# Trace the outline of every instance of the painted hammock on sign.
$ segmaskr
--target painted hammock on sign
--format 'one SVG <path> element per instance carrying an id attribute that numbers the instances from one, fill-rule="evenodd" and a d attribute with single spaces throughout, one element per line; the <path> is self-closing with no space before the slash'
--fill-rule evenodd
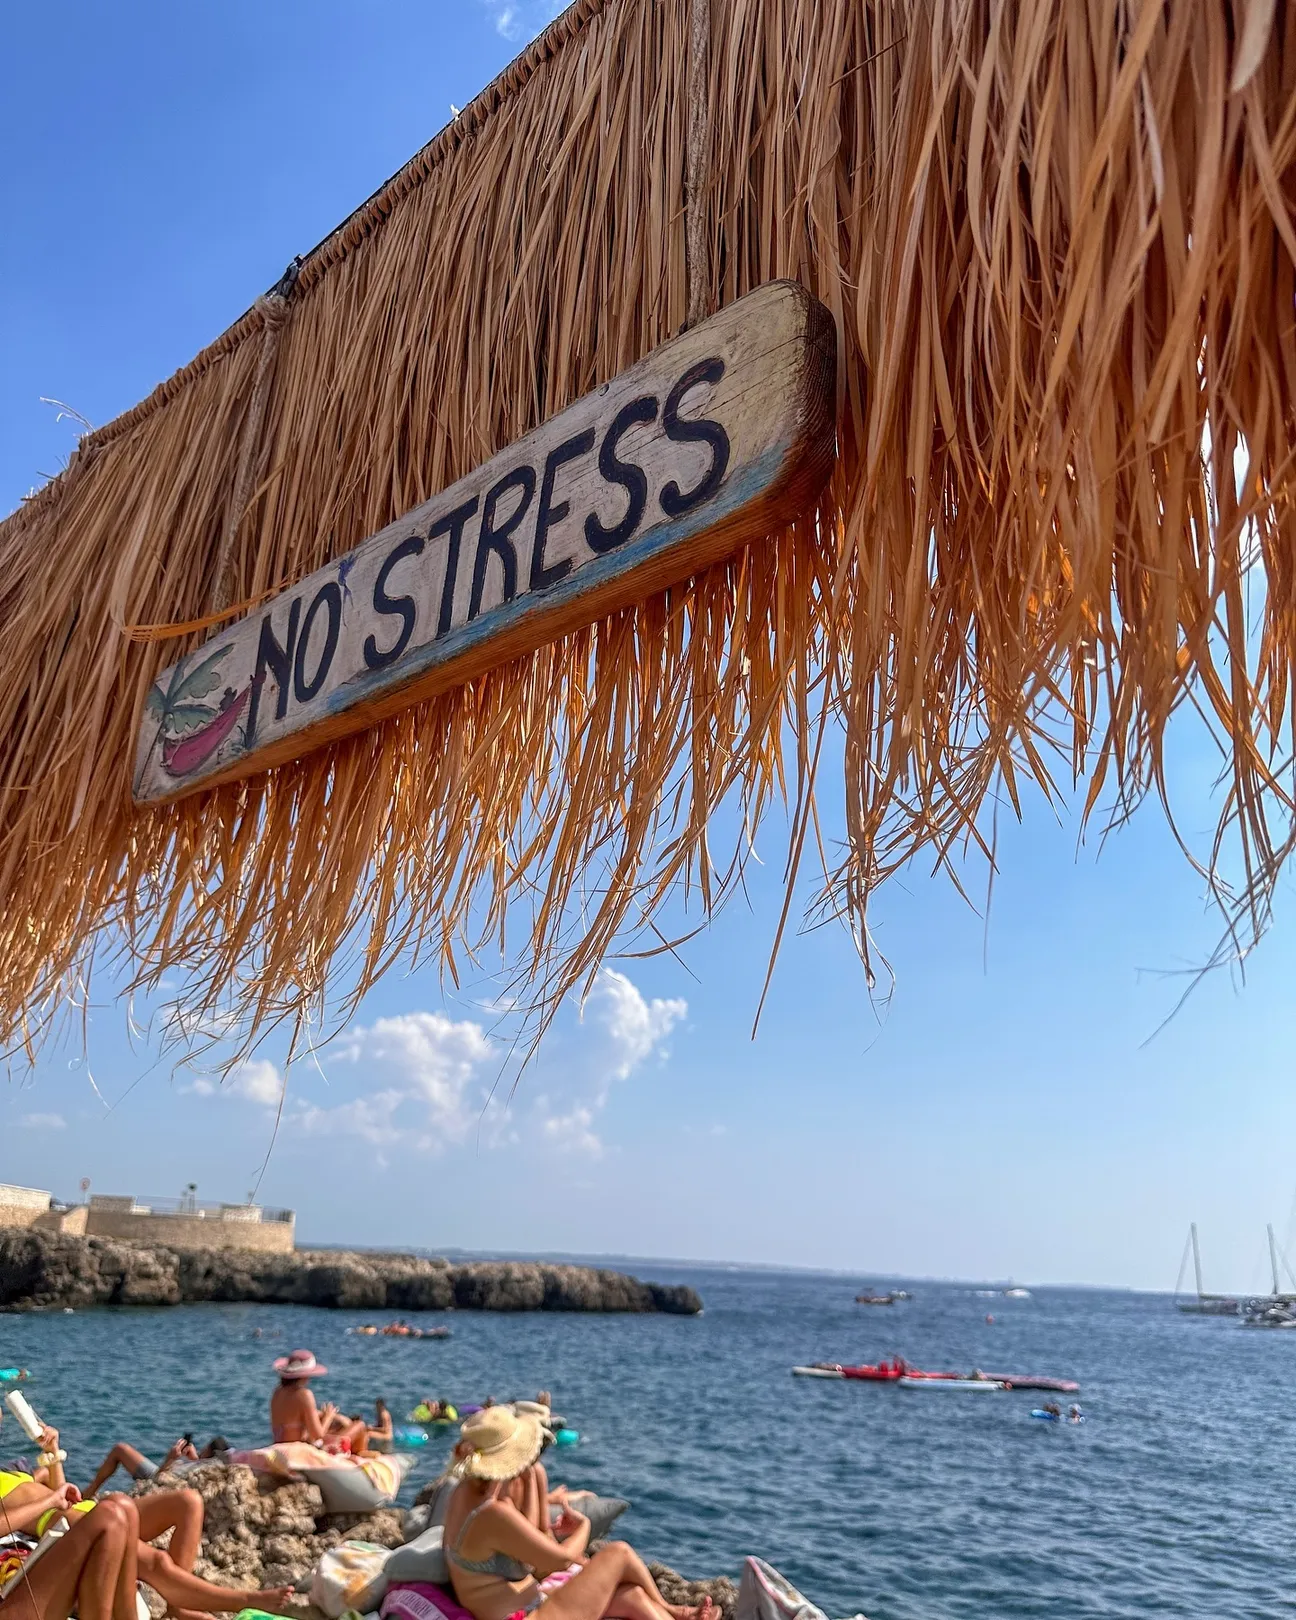
<path id="1" fill-rule="evenodd" d="M 134 797 L 146 803 L 268 767 L 382 718 L 686 576 L 814 504 L 832 468 L 834 331 L 828 314 L 793 283 L 776 283 L 760 289 L 661 349 L 444 491 L 166 671 L 149 690 L 137 750 Z"/>

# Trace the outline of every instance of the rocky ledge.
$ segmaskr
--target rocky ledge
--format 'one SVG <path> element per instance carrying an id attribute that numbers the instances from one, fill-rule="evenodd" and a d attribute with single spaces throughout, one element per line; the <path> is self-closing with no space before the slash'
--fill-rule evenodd
<path id="1" fill-rule="evenodd" d="M 171 1305 L 200 1302 L 295 1304 L 352 1309 L 410 1311 L 453 1309 L 499 1311 L 661 1312 L 692 1315 L 703 1309 L 700 1298 L 692 1288 L 648 1283 L 611 1270 L 526 1262 L 470 1262 L 459 1264 L 407 1255 L 306 1250 L 281 1255 L 222 1250 L 188 1252 L 118 1240 L 25 1230 L 0 1231 L 0 1310 L 18 1311 L 117 1305 Z"/>
<path id="2" fill-rule="evenodd" d="M 346 1540 L 361 1540 L 387 1547 L 398 1547 L 403 1540 L 404 1510 L 386 1507 L 364 1515 L 325 1514 L 319 1489 L 306 1483 L 271 1484 L 244 1467 L 213 1463 L 192 1469 L 181 1479 L 166 1476 L 135 1486 L 134 1495 L 182 1485 L 200 1491 L 205 1505 L 203 1541 L 195 1573 L 219 1585 L 246 1588 L 292 1585 L 301 1595 L 293 1611 L 304 1620 L 320 1620 L 305 1596 L 312 1572 L 324 1552 Z M 728 1620 L 732 1619 L 738 1589 L 728 1577 L 691 1581 L 663 1565 L 649 1566 L 668 1603 L 697 1604 L 709 1594 Z M 164 1607 L 158 1599 L 151 1607 L 160 1616 Z"/>

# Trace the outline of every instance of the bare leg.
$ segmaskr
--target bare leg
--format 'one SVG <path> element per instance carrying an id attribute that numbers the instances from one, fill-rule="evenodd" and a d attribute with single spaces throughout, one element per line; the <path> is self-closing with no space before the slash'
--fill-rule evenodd
<path id="1" fill-rule="evenodd" d="M 110 1451 L 86 1490 L 86 1496 L 94 1496 L 119 1468 L 122 1468 L 134 1478 L 138 1477 L 138 1469 L 147 1461 L 137 1449 L 124 1442 L 118 1442 Z"/>
<path id="2" fill-rule="evenodd" d="M 140 1523 L 140 1539 L 145 1542 L 154 1542 L 170 1528 L 173 1534 L 166 1552 L 172 1564 L 185 1573 L 192 1572 L 200 1546 L 204 1509 L 202 1497 L 192 1488 L 154 1493 L 136 1500 Z"/>
<path id="3" fill-rule="evenodd" d="M 127 1519 L 128 1528 L 127 1543 L 118 1568 L 117 1582 L 113 1595 L 112 1620 L 138 1620 L 137 1595 L 138 1572 L 139 1526 L 138 1512 L 131 1498 L 118 1498 L 129 1511 Z M 86 1517 L 93 1519 L 106 1503 L 102 1504 Z"/>
<path id="4" fill-rule="evenodd" d="M 172 1610 L 184 1609 L 206 1613 L 234 1612 L 246 1608 L 271 1609 L 285 1601 L 291 1591 L 290 1587 L 254 1590 L 229 1588 L 215 1585 L 175 1566 L 166 1553 L 144 1544 L 139 1550 L 139 1576 L 160 1595 Z"/>
<path id="5" fill-rule="evenodd" d="M 135 1541 L 136 1517 L 126 1498 L 115 1498 L 86 1515 L 78 1515 L 68 1533 L 40 1559 L 0 1604 L 2 1620 L 66 1620 L 74 1606 L 82 1620 L 112 1620 L 121 1569 Z"/>
<path id="6" fill-rule="evenodd" d="M 643 1560 L 625 1542 L 611 1542 L 601 1549 L 580 1572 L 550 1596 L 544 1605 L 546 1620 L 600 1620 L 610 1614 L 620 1617 L 623 1609 L 612 1607 L 614 1598 L 631 1588 L 640 1590 L 654 1606 L 653 1620 L 665 1620 L 666 1608 Z M 628 1620 L 648 1620 L 647 1609 L 637 1608 Z"/>
<path id="7" fill-rule="evenodd" d="M 613 1620 L 665 1620 L 669 1612 L 660 1599 L 655 1600 L 639 1586 L 625 1585 L 617 1588 L 610 1601 L 606 1613 Z"/>

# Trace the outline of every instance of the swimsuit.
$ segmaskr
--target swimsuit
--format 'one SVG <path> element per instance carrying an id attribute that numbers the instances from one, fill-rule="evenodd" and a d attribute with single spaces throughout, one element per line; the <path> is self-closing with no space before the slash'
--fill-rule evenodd
<path id="1" fill-rule="evenodd" d="M 487 1503 L 482 1503 L 468 1514 L 453 1544 L 444 1549 L 448 1561 L 467 1573 L 486 1576 L 510 1583 L 532 1577 L 534 1572 L 505 1553 L 497 1551 L 485 1559 L 477 1560 L 465 1557 L 459 1549 L 472 1521 Z M 542 1605 L 552 1593 L 567 1583 L 583 1566 L 574 1563 L 567 1568 L 557 1571 L 537 1582 L 537 1590 L 523 1606 L 511 1612 L 506 1620 L 524 1620 Z"/>

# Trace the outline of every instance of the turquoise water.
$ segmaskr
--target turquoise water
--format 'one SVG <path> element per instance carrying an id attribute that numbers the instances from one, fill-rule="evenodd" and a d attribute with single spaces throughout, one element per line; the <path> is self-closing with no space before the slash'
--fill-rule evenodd
<path id="1" fill-rule="evenodd" d="M 128 1439 L 155 1457 L 185 1428 L 250 1444 L 263 1438 L 273 1356 L 306 1345 L 333 1369 L 323 1387 L 349 1411 L 382 1394 L 400 1418 L 424 1395 L 467 1401 L 553 1391 L 556 1406 L 583 1434 L 579 1447 L 550 1454 L 555 1477 L 631 1498 L 623 1534 L 645 1553 L 692 1575 L 738 1573 L 744 1554 L 762 1554 L 832 1615 L 889 1620 L 1191 1616 L 1267 1617 L 1290 1610 L 1296 1578 L 1291 1522 L 1296 1466 L 1296 1334 L 1246 1332 L 1230 1321 L 1183 1318 L 1165 1297 L 1042 1289 L 1027 1301 L 978 1298 L 970 1288 L 913 1283 L 914 1300 L 888 1309 L 855 1307 L 852 1278 L 641 1268 L 641 1274 L 695 1285 L 707 1304 L 702 1318 L 432 1314 L 410 1320 L 451 1322 L 449 1342 L 372 1341 L 345 1334 L 364 1314 L 293 1307 L 202 1306 L 0 1319 L 0 1362 L 33 1368 L 32 1403 L 63 1431 L 71 1476 L 83 1484 L 112 1440 Z M 895 1351 L 920 1365 L 1047 1373 L 1081 1379 L 1086 1425 L 1062 1429 L 1029 1419 L 1041 1396 L 934 1394 L 789 1376 L 794 1362 L 869 1359 Z M 423 1455 L 406 1495 L 437 1468 L 449 1445 L 443 1440 Z M 21 1435 L 6 1417 L 0 1456 L 22 1451 Z"/>

